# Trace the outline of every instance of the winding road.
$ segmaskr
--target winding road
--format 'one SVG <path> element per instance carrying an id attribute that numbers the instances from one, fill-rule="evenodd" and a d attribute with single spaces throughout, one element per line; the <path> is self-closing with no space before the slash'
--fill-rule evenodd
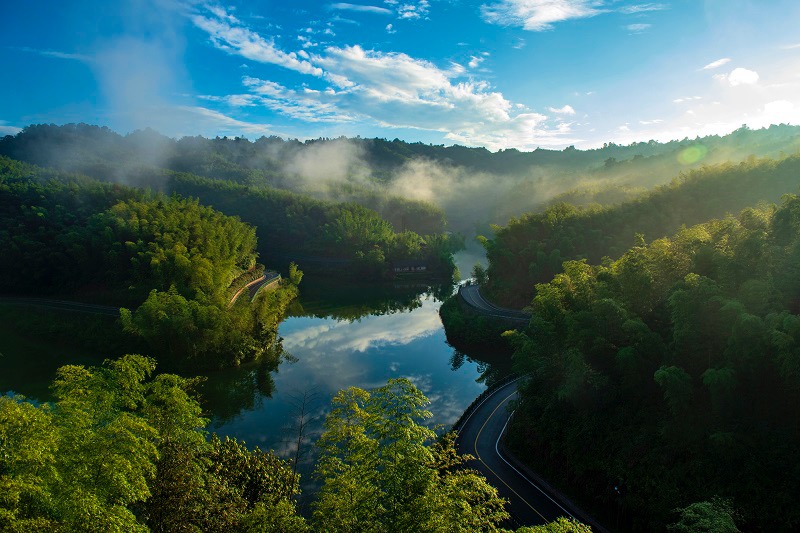
<path id="1" fill-rule="evenodd" d="M 498 307 L 484 298 L 480 293 L 478 285 L 464 285 L 459 288 L 458 294 L 464 302 L 479 313 L 483 315 L 502 319 L 525 325 L 530 321 L 531 315 L 521 311 Z"/>
<path id="2" fill-rule="evenodd" d="M 506 428 L 511 415 L 508 409 L 509 402 L 517 396 L 517 379 L 497 389 L 480 403 L 463 422 L 456 441 L 459 452 L 473 455 L 476 459 L 468 462 L 469 466 L 481 472 L 487 479 L 509 503 L 507 508 L 516 526 L 545 524 L 563 516 L 568 518 L 578 516 L 578 520 L 587 522 L 587 518 L 571 504 L 547 488 L 529 478 L 501 453 L 499 441 Z M 596 531 L 602 528 L 592 524 Z"/>
<path id="3" fill-rule="evenodd" d="M 250 282 L 238 290 L 232 297 L 228 305 L 229 307 L 233 305 L 242 293 L 247 289 L 249 297 L 251 301 L 263 286 L 268 285 L 281 279 L 281 275 L 277 272 L 273 271 L 265 271 L 264 275 Z"/>

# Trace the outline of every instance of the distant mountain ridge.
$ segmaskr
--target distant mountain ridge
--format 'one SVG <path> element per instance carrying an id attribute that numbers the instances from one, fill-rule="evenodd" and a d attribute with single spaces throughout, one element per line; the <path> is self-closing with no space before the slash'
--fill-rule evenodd
<path id="1" fill-rule="evenodd" d="M 0 154 L 42 166 L 62 167 L 70 162 L 107 161 L 117 165 L 123 163 L 153 164 L 173 170 L 206 175 L 197 168 L 190 168 L 186 158 L 203 152 L 207 154 L 203 163 L 222 171 L 226 165 L 241 168 L 225 178 L 237 181 L 247 177 L 243 169 L 273 171 L 281 167 L 278 157 L 286 153 L 333 143 L 349 142 L 363 150 L 364 162 L 378 172 L 395 170 L 410 159 L 422 158 L 463 167 L 478 171 L 508 174 L 524 172 L 532 166 L 566 165 L 574 167 L 611 166 L 630 160 L 664 156 L 698 144 L 705 146 L 708 152 L 722 148 L 757 156 L 778 155 L 781 151 L 792 152 L 800 148 L 800 127 L 784 124 L 753 130 L 745 126 L 725 136 L 715 135 L 677 140 L 664 143 L 651 140 L 624 145 L 609 143 L 600 148 L 581 150 L 571 146 L 561 150 L 539 148 L 528 153 L 513 148 L 491 152 L 484 147 L 447 146 L 378 138 L 321 138 L 302 141 L 271 136 L 251 141 L 243 137 L 216 137 L 188 136 L 175 140 L 148 128 L 121 135 L 106 127 L 81 123 L 61 125 L 48 124 L 30 125 L 17 134 L 0 138 Z M 66 148 L 73 157 L 63 157 Z"/>

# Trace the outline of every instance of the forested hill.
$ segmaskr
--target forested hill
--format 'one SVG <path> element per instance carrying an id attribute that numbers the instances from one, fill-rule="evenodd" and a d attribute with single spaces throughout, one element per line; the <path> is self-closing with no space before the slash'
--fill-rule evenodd
<path id="1" fill-rule="evenodd" d="M 642 238 L 649 241 L 671 234 L 683 225 L 691 225 L 756 205 L 761 201 L 776 202 L 785 193 L 797 192 L 800 181 L 800 154 L 778 160 L 752 158 L 740 164 L 724 164 L 706 167 L 683 174 L 671 183 L 619 205 L 578 207 L 564 203 L 553 205 L 541 213 L 531 214 L 510 221 L 507 226 L 497 229 L 493 238 L 485 242 L 489 263 L 486 293 L 505 305 L 520 308 L 529 304 L 534 294 L 534 284 L 546 282 L 561 271 L 562 261 L 585 258 L 596 264 L 605 256 L 616 258 Z"/>
<path id="2" fill-rule="evenodd" d="M 254 227 L 194 201 L 97 181 L 81 176 L 63 174 L 0 157 L 0 270 L 0 294 L 36 295 L 65 298 L 102 298 L 106 303 L 130 307 L 135 312 L 122 311 L 122 323 L 127 333 L 148 346 L 152 355 L 174 366 L 226 366 L 257 358 L 272 347 L 278 324 L 289 301 L 296 295 L 296 289 L 289 285 L 268 295 L 261 295 L 251 307 L 244 299 L 231 306 L 230 286 L 256 269 L 256 236 Z M 296 271 L 290 281 L 299 282 Z"/>
<path id="3" fill-rule="evenodd" d="M 703 154 L 694 154 L 693 158 L 701 162 L 710 152 L 715 160 L 727 160 L 736 155 L 767 156 L 793 152 L 800 148 L 800 127 L 783 124 L 753 131 L 745 126 L 728 135 L 716 135 L 666 142 L 648 141 L 623 145 L 608 143 L 601 148 L 580 150 L 570 147 L 563 150 L 539 149 L 530 152 L 508 149 L 493 153 L 484 148 L 436 145 L 375 138 L 324 138 L 302 141 L 271 136 L 250 141 L 242 137 L 209 139 L 199 136 L 171 139 L 152 130 L 138 130 L 124 137 L 105 127 L 82 124 L 61 125 L 30 125 L 14 136 L 7 136 L 0 141 L 0 154 L 41 165 L 73 170 L 92 175 L 99 171 L 107 175 L 121 164 L 130 166 L 151 165 L 239 182 L 263 179 L 268 182 L 286 180 L 283 161 L 300 153 L 330 147 L 331 153 L 342 150 L 346 142 L 355 151 L 360 163 L 381 177 L 383 172 L 393 171 L 410 160 L 422 158 L 495 174 L 522 174 L 537 166 L 554 166 L 574 170 L 615 166 L 629 161 L 663 157 L 676 159 L 681 151 L 688 147 L 702 145 Z"/>
<path id="4" fill-rule="evenodd" d="M 197 136 L 171 139 L 151 130 L 140 130 L 123 136 L 98 126 L 71 124 L 63 126 L 30 125 L 16 135 L 0 138 L 0 155 L 44 166 L 85 174 L 99 179 L 137 185 L 160 186 L 157 182 L 142 180 L 142 169 L 162 169 L 250 186 L 283 189 L 326 200 L 353 202 L 374 210 L 399 231 L 410 230 L 420 234 L 441 233 L 445 214 L 449 230 L 467 234 L 492 224 L 503 224 L 511 217 L 542 208 L 555 196 L 569 191 L 608 187 L 649 188 L 667 183 L 679 172 L 711 164 L 742 161 L 750 157 L 780 157 L 800 150 L 800 127 L 782 125 L 754 131 L 743 127 L 728 135 L 679 140 L 663 143 L 653 141 L 619 145 L 612 143 L 596 149 L 535 150 L 527 153 L 512 149 L 492 153 L 483 148 L 433 145 L 383 139 L 343 138 L 300 141 L 267 136 L 251 141 L 241 137 L 209 139 Z M 608 200 L 621 198 L 617 194 L 605 195 Z"/>
<path id="5" fill-rule="evenodd" d="M 316 199 L 305 195 L 263 186 L 250 185 L 150 167 L 127 168 L 127 181 L 148 189 L 197 198 L 205 205 L 212 205 L 226 214 L 236 216 L 257 228 L 259 244 L 258 249 L 262 259 L 276 269 L 284 269 L 290 260 L 307 263 L 309 269 L 324 267 L 342 274 L 343 268 L 334 268 L 337 264 L 348 266 L 347 275 L 376 279 L 391 276 L 393 264 L 407 262 L 426 266 L 429 275 L 451 278 L 454 268 L 452 253 L 463 245 L 458 236 L 449 236 L 442 233 L 444 223 L 441 211 L 422 204 L 411 202 L 394 204 L 390 201 L 382 205 L 388 209 L 396 208 L 397 216 L 431 230 L 430 234 L 422 235 L 409 230 L 395 231 L 394 226 L 373 210 L 352 202 L 347 203 Z M 125 191 L 127 195 L 136 195 L 133 188 L 118 185 L 112 188 L 108 180 L 93 180 L 71 175 L 73 186 L 85 189 L 81 194 L 96 194 L 92 191 Z M 27 172 L 37 175 L 57 175 L 54 171 L 27 166 Z M 8 168 L 12 159 L 2 158 Z M 25 166 L 18 162 L 18 169 Z"/>
<path id="6" fill-rule="evenodd" d="M 442 233 L 422 236 L 412 231 L 396 232 L 390 223 L 383 219 L 374 211 L 354 203 L 338 203 L 313 199 L 306 196 L 265 187 L 254 187 L 181 173 L 169 173 L 167 183 L 168 190 L 179 194 L 198 198 L 204 203 L 214 206 L 227 214 L 236 215 L 257 227 L 263 257 L 267 260 L 274 254 L 295 259 L 311 268 L 318 264 L 336 265 L 338 260 L 347 265 L 350 275 L 375 279 L 390 276 L 392 265 L 410 261 L 427 267 L 426 273 L 451 279 L 455 266 L 451 255 L 464 244 L 457 236 L 449 236 Z"/>
<path id="7" fill-rule="evenodd" d="M 290 190 L 319 198 L 345 202 L 352 201 L 374 210 L 400 231 L 410 230 L 423 234 L 441 233 L 444 229 L 444 217 L 441 210 L 426 202 L 407 199 L 369 186 L 369 172 L 360 157 L 360 149 L 348 141 L 335 142 L 318 149 L 317 144 L 263 137 L 254 142 L 241 138 L 220 138 L 186 137 L 176 140 L 161 135 L 152 130 L 139 130 L 123 137 L 107 128 L 83 124 L 70 124 L 65 126 L 45 125 L 29 126 L 17 135 L 0 138 L 0 155 L 42 166 L 83 174 L 102 180 L 157 188 L 162 184 L 148 177 L 155 169 L 164 169 L 248 186 L 267 187 Z"/>
<path id="8" fill-rule="evenodd" d="M 537 288 L 531 324 L 524 334 L 513 335 L 515 370 L 531 377 L 522 391 L 510 436 L 516 450 L 554 480 L 579 490 L 632 531 L 665 531 L 676 509 L 696 501 L 695 516 L 707 524 L 703 531 L 734 531 L 715 524 L 714 519 L 734 516 L 743 531 L 798 531 L 800 514 L 794 502 L 800 491 L 800 434 L 796 407 L 800 401 L 800 208 L 800 196 L 788 195 L 779 207 L 767 206 L 681 230 L 675 236 L 632 247 L 619 260 L 594 267 L 582 261 L 565 262 L 565 272 Z"/>

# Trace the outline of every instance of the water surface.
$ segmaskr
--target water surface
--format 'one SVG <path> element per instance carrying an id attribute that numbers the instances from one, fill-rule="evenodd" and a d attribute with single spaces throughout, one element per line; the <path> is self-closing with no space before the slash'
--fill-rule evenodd
<path id="1" fill-rule="evenodd" d="M 453 293 L 453 284 L 431 285 L 414 277 L 394 282 L 365 286 L 305 279 L 301 285 L 301 296 L 279 328 L 284 354 L 278 363 L 267 361 L 209 373 L 200 391 L 212 431 L 244 440 L 249 445 L 274 450 L 288 459 L 297 453 L 300 433 L 301 471 L 307 481 L 313 460 L 312 443 L 321 432 L 324 417 L 336 391 L 352 386 L 368 389 L 384 385 L 390 378 L 407 377 L 431 400 L 432 425 L 450 426 L 470 403 L 486 388 L 486 383 L 503 376 L 510 368 L 509 355 L 496 353 L 462 353 L 447 344 L 438 311 L 443 299 Z M 0 327 L 0 393 L 12 391 L 40 401 L 49 400 L 48 384 L 53 380 L 57 367 L 66 364 L 101 364 L 103 356 L 60 347 Z M 458 265 L 466 271 L 472 266 Z"/>
<path id="2" fill-rule="evenodd" d="M 438 311 L 443 297 L 452 293 L 452 285 L 429 287 L 411 279 L 394 285 L 356 288 L 318 284 L 305 285 L 296 312 L 282 323 L 279 330 L 284 350 L 289 354 L 277 368 L 255 365 L 209 374 L 203 393 L 212 421 L 212 431 L 245 440 L 248 444 L 274 450 L 284 457 L 293 457 L 296 452 L 301 423 L 306 423 L 300 450 L 304 457 L 302 472 L 308 474 L 313 457 L 312 441 L 319 435 L 332 398 L 337 391 L 352 386 L 368 389 L 384 385 L 391 378 L 409 378 L 431 401 L 432 425 L 451 426 L 464 410 L 486 387 L 486 382 L 503 376 L 510 367 L 507 354 L 483 354 L 467 356 L 447 344 Z M 349 297 L 343 300 L 336 293 L 345 290 Z M 302 416 L 304 397 L 306 415 Z"/>

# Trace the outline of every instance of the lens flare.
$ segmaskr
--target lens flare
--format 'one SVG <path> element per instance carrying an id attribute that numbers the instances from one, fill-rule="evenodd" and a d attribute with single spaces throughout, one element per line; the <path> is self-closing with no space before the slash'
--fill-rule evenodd
<path id="1" fill-rule="evenodd" d="M 678 155 L 678 161 L 684 165 L 690 165 L 698 162 L 704 159 L 708 151 L 707 147 L 701 144 L 696 144 L 681 151 Z"/>

